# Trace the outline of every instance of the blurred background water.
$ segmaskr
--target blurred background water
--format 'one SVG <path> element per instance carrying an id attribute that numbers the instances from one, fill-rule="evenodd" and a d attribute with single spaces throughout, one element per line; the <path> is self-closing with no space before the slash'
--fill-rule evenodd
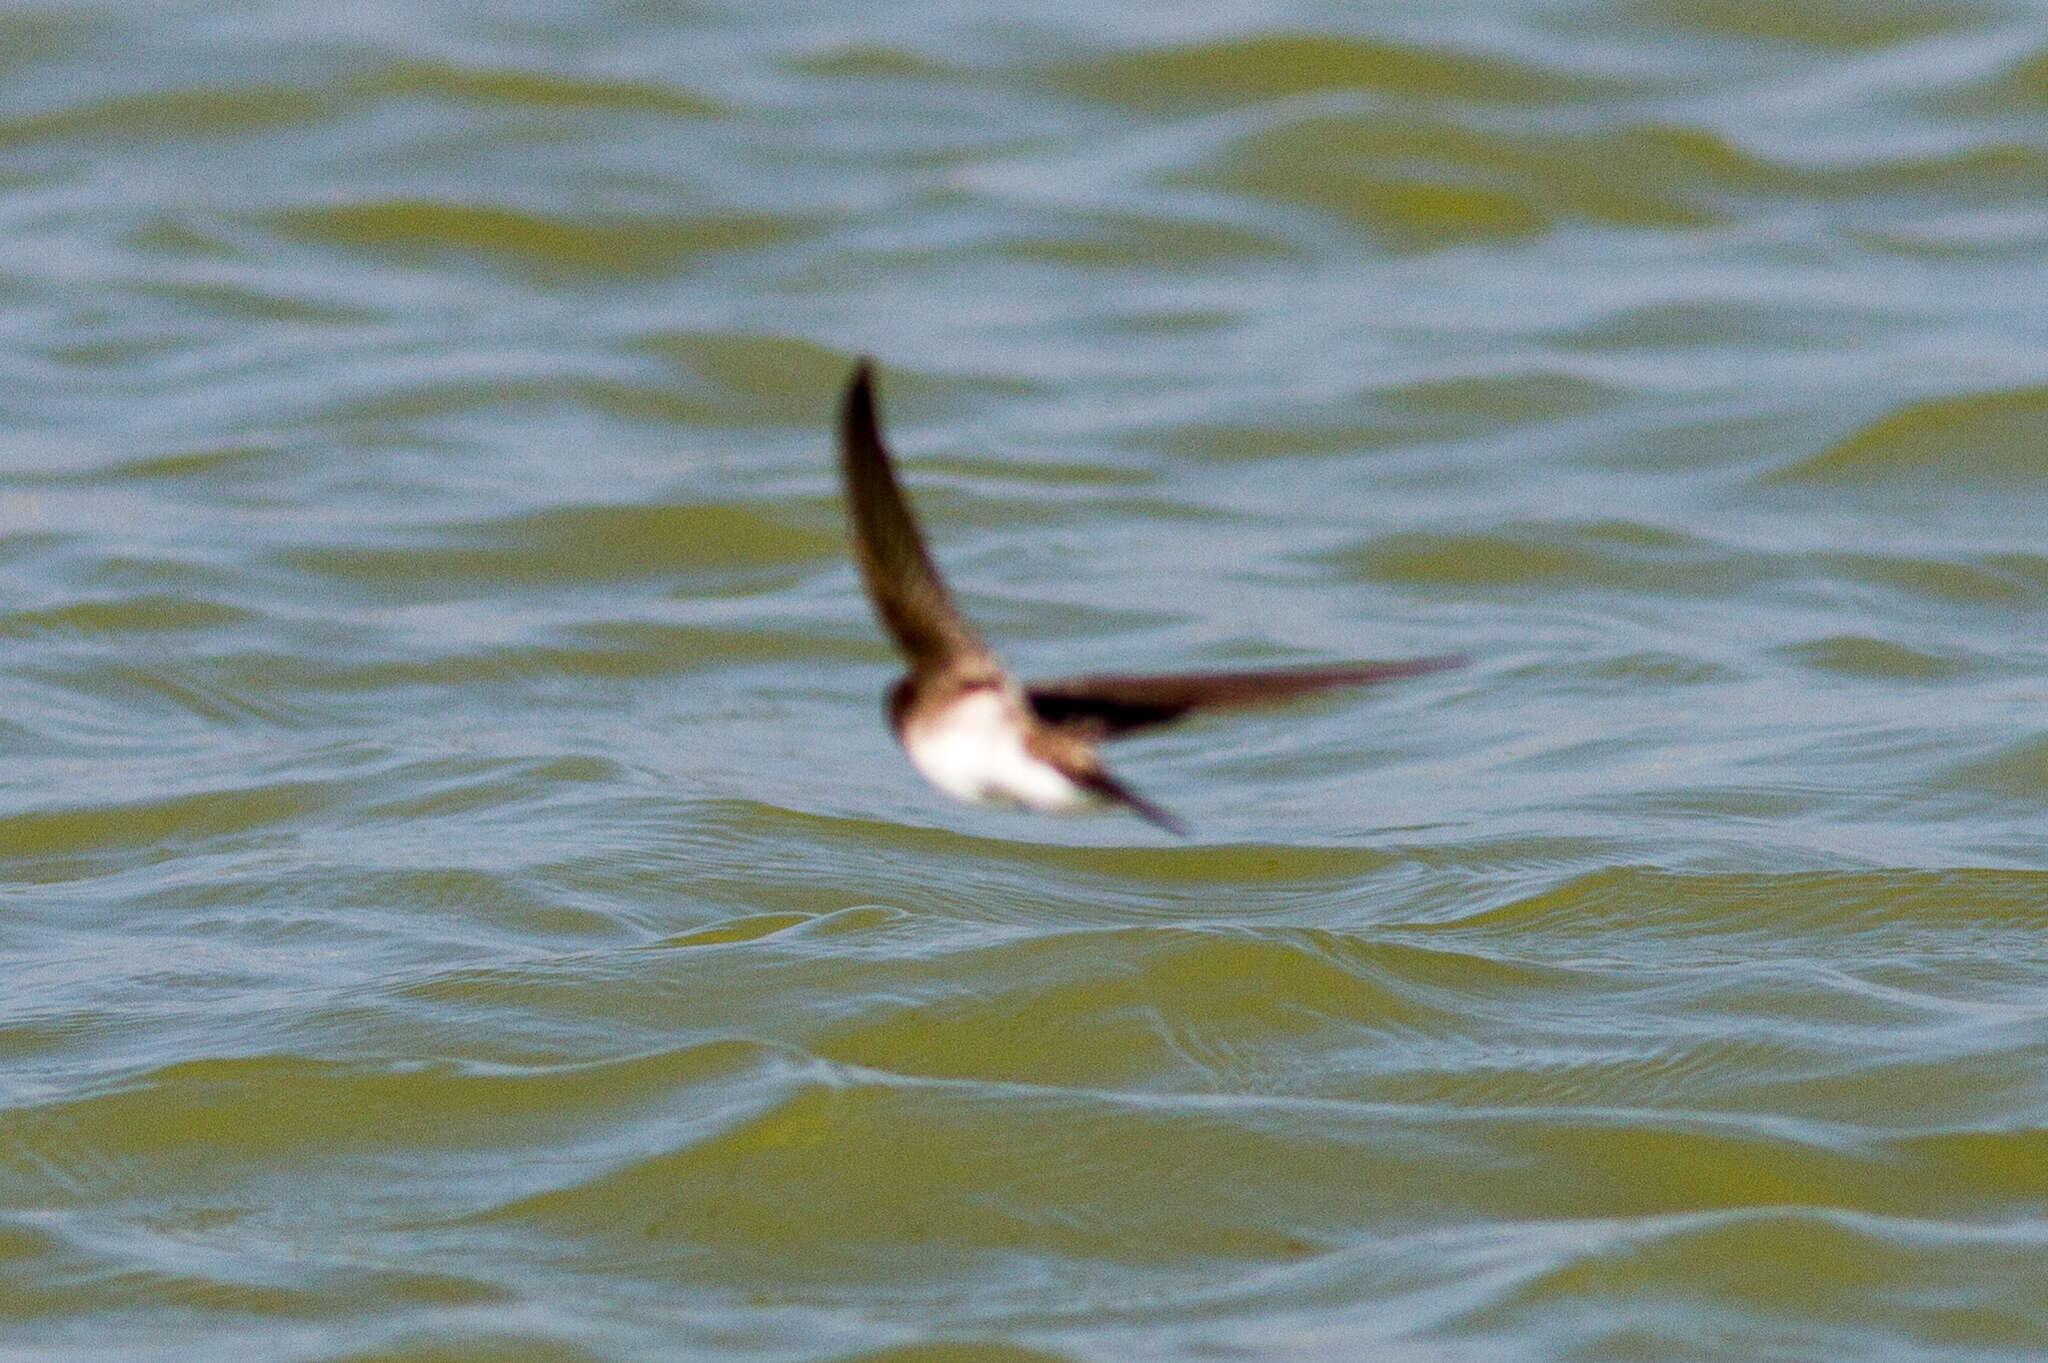
<path id="1" fill-rule="evenodd" d="M 2048 646 L 2048 11 L 2014 0 L 1284 2 L 1023 7 L 932 3 L 75 3 L 0 10 L 0 1358 L 388 1360 L 2021 1359 L 2048 1353 Z M 878 710 L 895 665 L 845 560 L 825 422 L 854 355 L 873 352 L 907 474 L 962 601 L 1025 674 L 1470 653 L 1468 670 L 1133 742 L 1117 769 L 1196 828 L 1181 844 L 1132 819 L 1038 820 L 945 805 L 894 752 Z"/>

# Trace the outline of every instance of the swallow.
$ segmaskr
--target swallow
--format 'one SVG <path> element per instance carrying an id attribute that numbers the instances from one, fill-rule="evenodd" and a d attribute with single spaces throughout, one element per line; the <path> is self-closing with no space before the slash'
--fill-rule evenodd
<path id="1" fill-rule="evenodd" d="M 1463 664 L 1462 657 L 1441 657 L 1261 670 L 1151 675 L 1094 675 L 1031 683 L 1019 683 L 956 607 L 926 547 L 879 429 L 872 363 L 862 358 L 845 389 L 838 415 L 837 443 L 854 559 L 878 619 L 908 663 L 909 671 L 886 692 L 887 722 L 912 764 L 937 790 L 962 801 L 1068 813 L 1101 806 L 1124 807 L 1177 837 L 1187 834 L 1185 823 L 1108 773 L 1097 751 L 1099 744 L 1204 712 L 1270 704 L 1320 692 L 1427 674 Z"/>

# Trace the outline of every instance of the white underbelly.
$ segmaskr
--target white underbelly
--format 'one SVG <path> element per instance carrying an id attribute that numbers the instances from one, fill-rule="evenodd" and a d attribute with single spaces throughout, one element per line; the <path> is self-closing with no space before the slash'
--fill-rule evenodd
<path id="1" fill-rule="evenodd" d="M 966 802 L 1013 804 L 1040 811 L 1073 811 L 1096 803 L 1093 793 L 1075 783 L 1055 767 L 1026 751 L 1023 730 L 1007 696 L 993 690 L 966 695 L 930 722 L 921 724 L 905 735 L 905 750 L 916 769 L 938 790 Z"/>

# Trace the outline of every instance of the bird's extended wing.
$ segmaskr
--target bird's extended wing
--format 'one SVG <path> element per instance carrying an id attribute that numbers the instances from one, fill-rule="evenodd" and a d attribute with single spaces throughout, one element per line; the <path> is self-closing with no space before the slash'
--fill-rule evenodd
<path id="1" fill-rule="evenodd" d="M 1462 666 L 1461 657 L 1432 657 L 1410 660 L 1248 671 L 1142 676 L 1099 675 L 1028 683 L 1027 696 L 1036 714 L 1050 725 L 1097 740 L 1119 737 L 1132 731 L 1175 721 L 1197 711 L 1266 705 L 1329 689 L 1360 686 Z"/>
<path id="2" fill-rule="evenodd" d="M 878 617 L 896 641 L 915 673 L 927 673 L 969 657 L 987 657 L 989 651 L 954 605 L 929 556 L 895 474 L 878 426 L 870 361 L 860 360 L 842 399 L 838 432 L 839 462 L 846 495 L 853 554 Z"/>

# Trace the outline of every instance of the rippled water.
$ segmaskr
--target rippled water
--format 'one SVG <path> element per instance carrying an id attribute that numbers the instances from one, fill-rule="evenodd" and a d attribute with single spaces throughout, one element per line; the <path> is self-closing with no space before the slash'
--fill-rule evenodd
<path id="1" fill-rule="evenodd" d="M 2018 2 L 1000 6 L 739 4 L 12 5 L 0 17 L 0 772 L 0 1358 L 313 1360 L 2022 1359 L 2048 1352 L 2048 545 L 2048 19 Z M 1122 745 L 1117 770 L 1195 827 L 1182 844 L 1131 818 L 1037 820 L 945 805 L 901 762 L 878 716 L 895 665 L 846 563 L 824 422 L 854 355 L 875 353 L 905 470 L 963 601 L 1026 674 L 1470 653 L 1470 669 Z"/>

